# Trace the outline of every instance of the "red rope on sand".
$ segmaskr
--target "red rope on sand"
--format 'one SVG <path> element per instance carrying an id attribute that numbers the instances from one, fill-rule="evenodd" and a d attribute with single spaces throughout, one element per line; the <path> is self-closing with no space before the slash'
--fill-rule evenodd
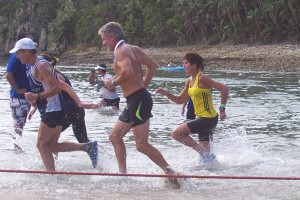
<path id="1" fill-rule="evenodd" d="M 207 176 L 193 175 L 189 175 L 171 174 L 173 175 L 165 174 L 127 174 L 111 173 L 89 172 L 83 172 L 53 171 L 31 170 L 10 170 L 0 169 L 0 172 L 9 173 L 15 173 L 36 174 L 40 174 L 61 175 L 86 175 L 107 176 L 128 177 L 154 177 L 175 178 L 188 178 L 209 179 L 241 179 L 262 180 L 300 180 L 300 177 L 282 177 L 260 176 Z"/>

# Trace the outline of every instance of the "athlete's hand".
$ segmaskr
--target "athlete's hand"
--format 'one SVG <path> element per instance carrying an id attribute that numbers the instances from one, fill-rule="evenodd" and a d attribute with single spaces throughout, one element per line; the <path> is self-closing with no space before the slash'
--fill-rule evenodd
<path id="1" fill-rule="evenodd" d="M 225 120 L 226 116 L 226 112 L 225 111 L 221 111 L 223 112 L 220 112 L 220 120 Z"/>
<path id="2" fill-rule="evenodd" d="M 181 111 L 181 115 L 184 116 L 185 110 L 184 106 Z"/>
<path id="3" fill-rule="evenodd" d="M 156 90 L 156 93 L 166 96 L 167 95 L 167 91 L 163 89 L 160 88 Z"/>
<path id="4" fill-rule="evenodd" d="M 107 79 L 109 80 L 105 81 L 104 87 L 108 88 L 106 89 L 113 91 L 111 90 L 115 90 L 115 88 L 112 84 L 112 80 L 114 79 Z"/>
<path id="5" fill-rule="evenodd" d="M 28 111 L 27 119 L 30 120 L 31 120 L 32 117 L 35 112 L 36 112 L 37 108 L 38 107 L 32 106 L 31 107 L 29 113 Z"/>
<path id="6" fill-rule="evenodd" d="M 25 93 L 24 94 L 24 95 L 26 99 L 29 103 L 33 105 L 36 101 L 38 98 L 38 94 L 35 94 L 31 92 L 27 92 Z"/>
<path id="7" fill-rule="evenodd" d="M 96 109 L 100 107 L 101 107 L 100 103 L 94 103 L 91 105 L 91 109 Z"/>

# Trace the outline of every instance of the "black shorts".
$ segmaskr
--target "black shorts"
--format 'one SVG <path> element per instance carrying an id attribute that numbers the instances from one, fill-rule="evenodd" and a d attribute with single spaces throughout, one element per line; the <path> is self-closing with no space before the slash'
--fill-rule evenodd
<path id="1" fill-rule="evenodd" d="M 63 116 L 63 111 L 56 111 L 52 112 L 48 112 L 44 113 L 41 117 L 41 121 L 46 124 L 49 128 L 55 128 L 57 126 L 62 126 Z"/>
<path id="2" fill-rule="evenodd" d="M 218 122 L 218 114 L 216 117 L 212 118 L 198 118 L 187 122 L 187 124 L 192 134 L 198 134 L 199 140 L 200 141 L 209 141 L 213 139 L 213 132 Z"/>
<path id="3" fill-rule="evenodd" d="M 119 97 L 115 99 L 108 99 L 104 98 L 105 102 L 106 100 L 107 106 L 116 106 L 118 109 L 119 107 L 120 98 Z"/>
<path id="4" fill-rule="evenodd" d="M 144 123 L 151 117 L 153 116 L 151 112 L 153 105 L 153 101 L 151 95 L 147 90 L 143 88 L 126 97 L 127 103 L 123 111 L 119 116 L 119 120 L 126 123 L 131 123 L 132 127 L 134 127 Z"/>

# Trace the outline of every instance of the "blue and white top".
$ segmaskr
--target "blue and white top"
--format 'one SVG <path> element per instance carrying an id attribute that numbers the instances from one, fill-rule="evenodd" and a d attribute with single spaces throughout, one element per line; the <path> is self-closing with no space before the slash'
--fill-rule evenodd
<path id="1" fill-rule="evenodd" d="M 30 68 L 27 75 L 32 91 L 34 94 L 40 93 L 49 89 L 49 87 L 45 81 L 39 80 L 38 80 L 32 75 L 34 71 L 37 67 L 40 62 L 46 62 L 51 68 L 53 73 L 57 80 L 57 76 L 55 71 L 51 64 L 46 60 L 42 57 L 39 56 L 34 65 L 30 67 Z M 59 93 L 55 95 L 46 99 L 41 99 L 37 101 L 37 107 L 41 115 L 45 114 L 47 112 L 61 111 L 64 107 L 64 103 L 63 98 L 61 93 Z"/>

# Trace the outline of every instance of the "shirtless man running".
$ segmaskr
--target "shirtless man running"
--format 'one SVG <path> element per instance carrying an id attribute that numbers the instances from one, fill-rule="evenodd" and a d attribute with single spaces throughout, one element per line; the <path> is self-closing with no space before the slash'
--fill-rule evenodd
<path id="1" fill-rule="evenodd" d="M 105 83 L 108 89 L 112 89 L 119 85 L 121 87 L 123 95 L 127 101 L 127 105 L 121 114 L 109 136 L 110 142 L 112 143 L 118 163 L 120 173 L 127 173 L 126 160 L 126 149 L 124 144 L 123 137 L 132 129 L 136 145 L 136 149 L 147 156 L 167 174 L 174 174 L 174 171 L 166 161 L 160 151 L 148 143 L 150 120 L 153 103 L 151 95 L 146 89 L 155 73 L 157 66 L 154 60 L 144 53 L 142 49 L 136 46 L 126 44 L 123 38 L 123 31 L 121 25 L 115 22 L 109 22 L 100 28 L 98 32 L 102 40 L 102 44 L 108 47 L 108 50 L 113 52 L 114 64 L 114 71 L 116 75 L 111 79 L 106 81 Z M 171 183 L 173 188 L 180 188 L 176 178 L 168 178 L 169 182 Z M 146 65 L 146 72 L 143 80 L 142 65 Z"/>

